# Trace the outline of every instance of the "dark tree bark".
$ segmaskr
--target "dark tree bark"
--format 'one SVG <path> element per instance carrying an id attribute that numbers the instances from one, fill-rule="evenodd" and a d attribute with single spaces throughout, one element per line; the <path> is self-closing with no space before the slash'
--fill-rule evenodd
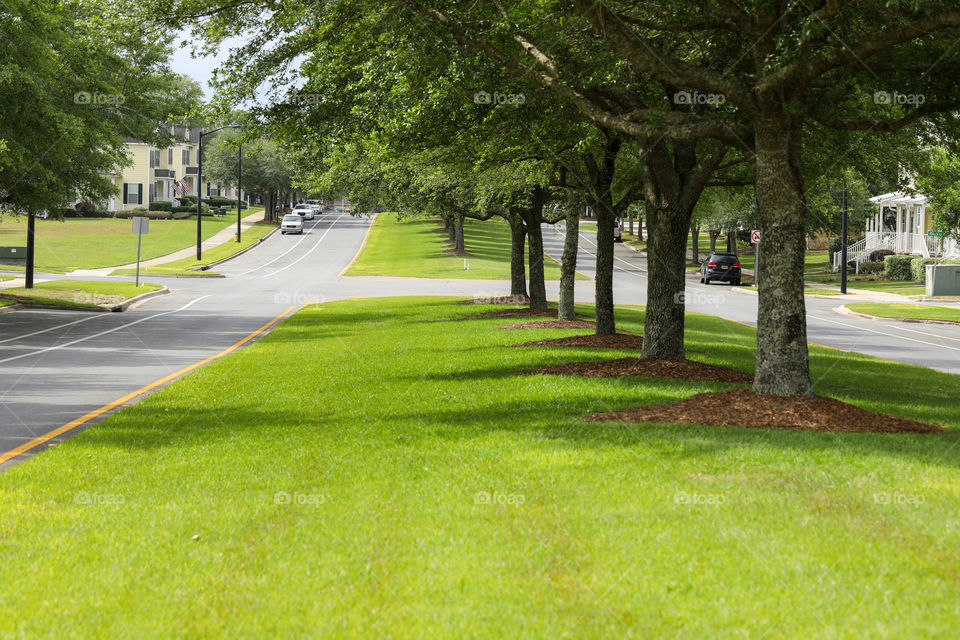
<path id="1" fill-rule="evenodd" d="M 527 229 L 529 273 L 529 289 L 530 307 L 536 309 L 548 309 L 545 289 L 544 256 L 541 224 L 542 220 L 543 206 L 547 198 L 547 191 L 539 186 L 532 190 L 530 201 L 527 205 L 520 209 L 519 213 L 523 219 Z"/>
<path id="2" fill-rule="evenodd" d="M 454 226 L 455 238 L 455 252 L 459 255 L 465 253 L 464 222 L 464 215 L 457 215 Z"/>
<path id="3" fill-rule="evenodd" d="M 756 168 L 756 190 L 761 230 L 764 242 L 762 260 L 759 266 L 759 303 L 757 334 L 756 370 L 753 388 L 755 393 L 781 395 L 812 395 L 807 344 L 803 273 L 805 218 L 805 191 L 800 166 L 802 121 L 798 118 L 792 121 L 778 102 L 770 99 L 774 104 L 755 120 Z"/>
<path id="4" fill-rule="evenodd" d="M 629 224 L 629 233 L 630 235 L 634 235 L 634 215 L 632 214 L 628 214 Z"/>
<path id="5" fill-rule="evenodd" d="M 736 251 L 736 229 L 727 231 L 727 252 L 732 253 Z"/>
<path id="6" fill-rule="evenodd" d="M 595 207 L 597 223 L 597 237 L 595 279 L 595 300 L 596 334 L 601 335 L 610 335 L 616 333 L 616 326 L 614 312 L 613 282 L 614 246 L 614 223 L 615 217 L 613 211 L 598 202 Z"/>
<path id="7" fill-rule="evenodd" d="M 450 219 L 445 216 L 447 223 L 448 237 L 449 241 L 455 244 L 457 239 L 457 233 L 456 224 L 451 222 Z"/>
<path id="8" fill-rule="evenodd" d="M 717 229 L 711 229 L 708 231 L 709 241 L 709 250 L 711 254 L 716 253 L 716 244 L 720 231 Z"/>
<path id="9" fill-rule="evenodd" d="M 638 213 L 637 216 L 637 236 L 638 240 L 642 241 L 644 240 L 643 233 L 643 219 L 644 219 L 642 215 Z"/>
<path id="10" fill-rule="evenodd" d="M 648 280 L 645 322 L 642 358 L 684 360 L 685 279 L 686 239 L 691 212 L 679 211 L 665 207 L 655 209 L 648 204 L 647 213 L 648 234 L 647 249 Z"/>
<path id="11" fill-rule="evenodd" d="M 525 240 L 527 231 L 524 223 L 520 216 L 512 213 L 508 218 L 511 229 L 511 296 L 527 297 L 527 292 L 525 262 Z"/>
<path id="12" fill-rule="evenodd" d="M 565 224 L 566 230 L 561 265 L 561 274 L 558 310 L 558 320 L 575 320 L 575 305 L 574 301 L 579 233 L 580 197 L 576 190 L 570 188 L 568 192 L 565 213 Z"/>
<path id="13" fill-rule="evenodd" d="M 691 236 L 692 263 L 699 263 L 699 241 L 700 227 L 695 224 L 691 224 L 690 228 Z"/>

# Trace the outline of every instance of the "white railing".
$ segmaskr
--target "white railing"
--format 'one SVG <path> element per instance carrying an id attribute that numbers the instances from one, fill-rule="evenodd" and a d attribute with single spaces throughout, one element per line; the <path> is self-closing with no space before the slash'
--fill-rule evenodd
<path id="1" fill-rule="evenodd" d="M 879 250 L 886 250 L 901 254 L 917 254 L 924 257 L 929 257 L 934 251 L 930 242 L 931 238 L 922 234 L 912 233 L 904 233 L 880 232 L 873 231 L 866 233 L 863 239 L 847 247 L 847 262 L 854 262 L 857 269 L 861 263 L 868 261 L 871 254 Z M 834 270 L 839 270 L 841 265 L 841 252 L 835 252 L 832 257 L 832 261 Z"/>

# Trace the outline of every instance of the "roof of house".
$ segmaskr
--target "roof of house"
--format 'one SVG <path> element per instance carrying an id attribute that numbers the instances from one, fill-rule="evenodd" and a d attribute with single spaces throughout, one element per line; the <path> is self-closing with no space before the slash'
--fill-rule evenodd
<path id="1" fill-rule="evenodd" d="M 920 193 L 910 194 L 900 191 L 883 194 L 870 198 L 870 201 L 880 206 L 915 205 L 925 205 L 927 202 L 927 197 Z"/>

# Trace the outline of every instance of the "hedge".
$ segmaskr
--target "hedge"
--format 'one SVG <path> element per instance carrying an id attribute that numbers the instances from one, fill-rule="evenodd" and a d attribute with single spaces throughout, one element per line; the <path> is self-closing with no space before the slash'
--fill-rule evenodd
<path id="1" fill-rule="evenodd" d="M 125 210 L 115 212 L 115 218 L 120 219 L 128 219 L 139 216 L 144 216 L 150 219 L 158 220 L 167 219 L 171 219 L 173 214 L 167 211 L 145 211 L 133 209 L 134 210 Z"/>
<path id="2" fill-rule="evenodd" d="M 150 210 L 157 211 L 172 211 L 173 203 L 169 201 L 155 201 L 150 204 Z"/>
<path id="3" fill-rule="evenodd" d="M 861 262 L 859 265 L 859 273 L 874 274 L 880 274 L 884 272 L 885 266 L 885 262 Z"/>
<path id="4" fill-rule="evenodd" d="M 884 258 L 884 276 L 892 280 L 909 280 L 911 277 L 911 263 L 914 257 L 907 255 L 891 255 Z"/>
<path id="5" fill-rule="evenodd" d="M 224 197 L 218 196 L 211 196 L 211 197 L 203 199 L 203 203 L 216 207 L 227 206 L 236 204 L 236 199 L 232 199 Z"/>

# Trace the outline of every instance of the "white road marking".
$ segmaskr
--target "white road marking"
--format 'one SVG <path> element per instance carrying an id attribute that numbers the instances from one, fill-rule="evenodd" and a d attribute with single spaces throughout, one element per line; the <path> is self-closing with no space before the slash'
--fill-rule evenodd
<path id="1" fill-rule="evenodd" d="M 106 330 L 78 339 L 31 352 L 9 357 L 4 359 L 0 359 L 0 364 L 20 359 L 34 356 L 61 349 L 129 327 L 159 317 L 176 313 L 185 310 L 194 304 L 210 296 L 206 295 L 199 297 L 179 308 L 171 311 L 163 312 L 159 313 L 143 318 Z"/>
<path id="2" fill-rule="evenodd" d="M 317 241 L 316 244 L 299 258 L 288 265 L 279 269 L 278 270 L 264 276 L 264 278 L 271 277 L 293 266 L 310 255 L 315 250 L 338 221 L 347 214 L 342 214 L 328 227 Z"/>
<path id="3" fill-rule="evenodd" d="M 900 330 L 913 332 L 918 333 L 922 335 L 931 335 L 926 332 L 920 331 L 913 329 L 905 327 L 900 327 L 895 325 L 891 325 L 887 324 L 888 327 Z M 956 338 L 934 334 L 930 337 L 935 337 L 937 338 L 956 341 L 960 341 L 960 338 Z"/>
<path id="4" fill-rule="evenodd" d="M 289 253 L 298 247 L 300 243 L 301 243 L 310 237 L 303 233 L 302 236 L 295 244 L 282 254 L 263 264 L 259 265 L 239 274 L 234 277 L 241 277 L 248 274 L 263 268 L 282 258 Z M 313 229 L 323 220 L 319 220 L 310 227 L 310 231 Z M 334 224 L 337 223 L 335 219 Z"/>
<path id="5" fill-rule="evenodd" d="M 59 329 L 96 319 L 102 317 L 108 316 L 110 315 L 105 313 L 103 314 L 97 314 L 77 320 L 36 331 L 30 333 L 12 337 L 6 339 L 0 340 L 0 344 L 27 338 Z"/>
<path id="6" fill-rule="evenodd" d="M 940 349 L 947 349 L 956 351 L 960 351 L 960 348 L 920 340 L 897 334 L 879 331 L 865 327 L 850 324 L 831 319 L 814 316 L 808 314 L 808 317 L 819 320 L 841 325 L 847 327 L 860 331 L 864 331 L 895 338 L 899 340 L 907 340 L 930 346 L 936 347 Z"/>

